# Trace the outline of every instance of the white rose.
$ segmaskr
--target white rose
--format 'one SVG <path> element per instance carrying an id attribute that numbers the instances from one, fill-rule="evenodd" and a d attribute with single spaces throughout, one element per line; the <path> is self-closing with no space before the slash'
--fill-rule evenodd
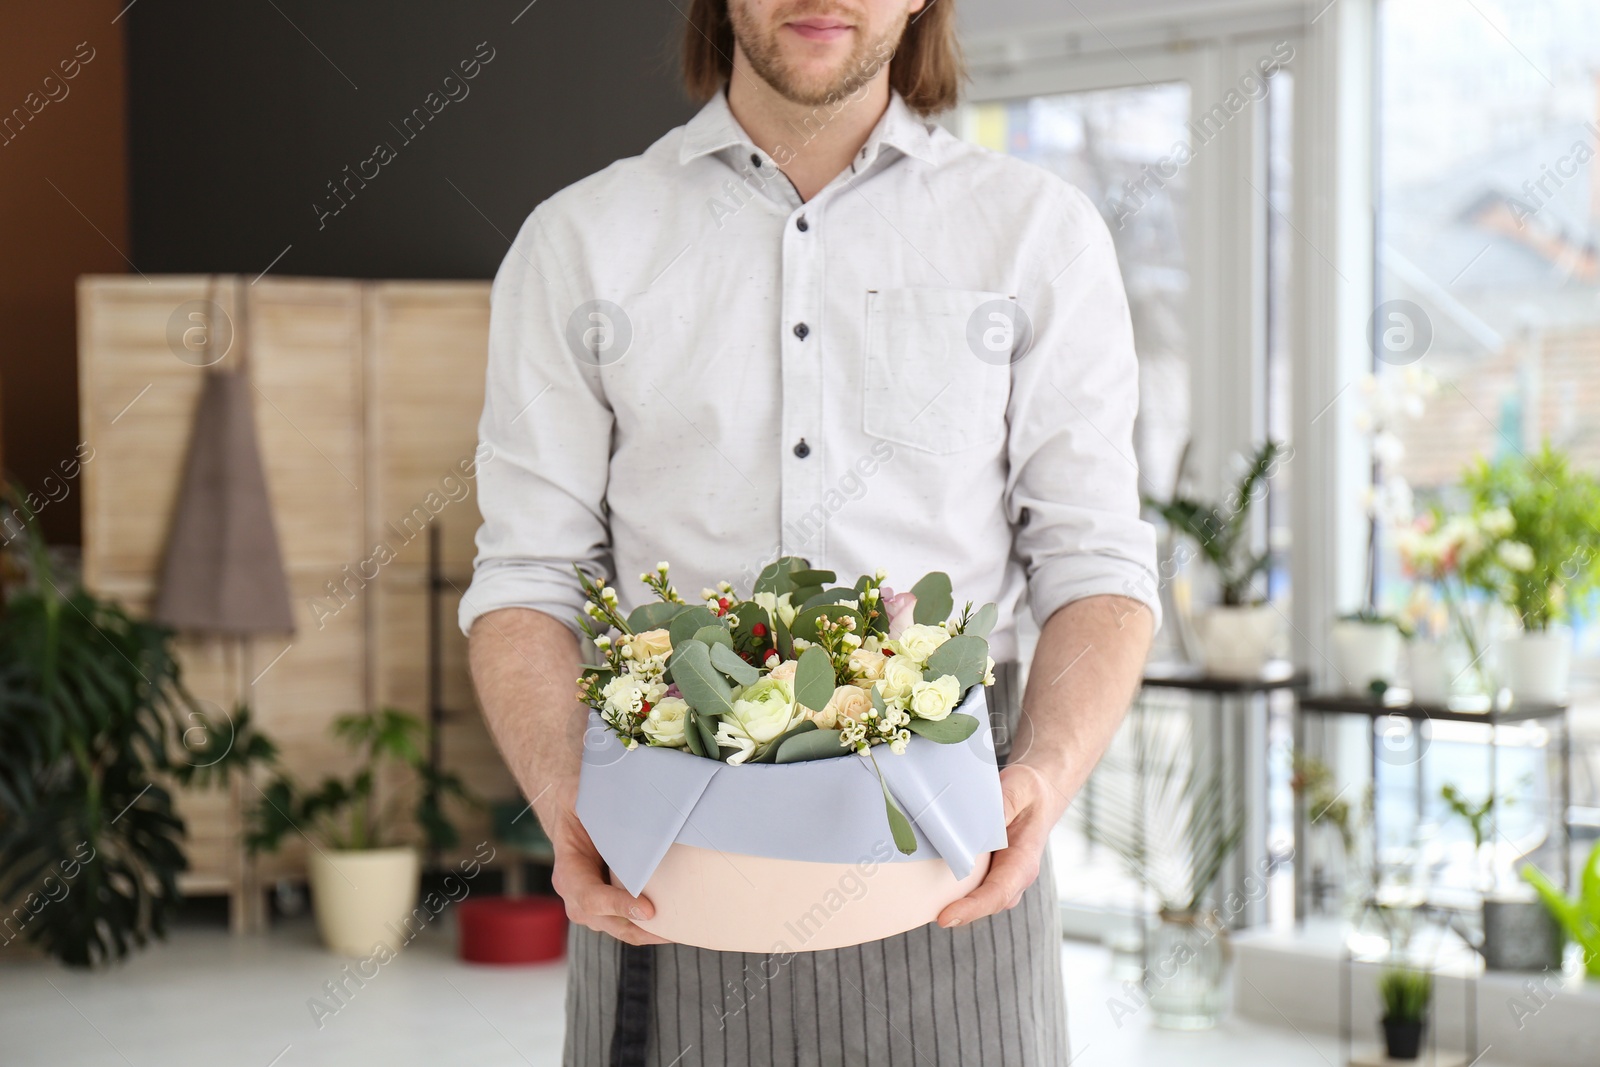
<path id="1" fill-rule="evenodd" d="M 664 697 L 650 709 L 642 725 L 642 731 L 654 745 L 682 748 L 687 744 L 685 734 L 689 706 L 683 699 L 675 697 Z"/>
<path id="2" fill-rule="evenodd" d="M 795 706 L 792 682 L 768 676 L 744 689 L 732 704 L 731 718 L 741 733 L 757 744 L 764 744 L 770 742 L 790 727 L 795 716 Z"/>
<path id="3" fill-rule="evenodd" d="M 937 648 L 948 640 L 950 635 L 943 627 L 914 624 L 906 628 L 898 638 L 889 642 L 889 646 L 897 655 L 906 657 L 914 661 L 918 667 L 924 666 L 928 658 Z"/>
<path id="4" fill-rule="evenodd" d="M 923 681 L 921 670 L 918 666 L 905 657 L 898 655 L 890 658 L 884 668 L 882 680 L 877 683 L 885 703 L 899 704 L 903 706 L 905 701 L 909 699 L 916 685 Z"/>
<path id="5" fill-rule="evenodd" d="M 919 717 L 931 720 L 941 720 L 948 716 L 960 698 L 960 684 L 953 675 L 943 675 L 931 682 L 919 682 L 914 686 L 910 702 L 910 710 Z"/>
<path id="6" fill-rule="evenodd" d="M 665 659 L 672 651 L 670 636 L 666 629 L 652 629 L 635 634 L 625 640 L 633 658 L 643 660 L 655 658 Z"/>

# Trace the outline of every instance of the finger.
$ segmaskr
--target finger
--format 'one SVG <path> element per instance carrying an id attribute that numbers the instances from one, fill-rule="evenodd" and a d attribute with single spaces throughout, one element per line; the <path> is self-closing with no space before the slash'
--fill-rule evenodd
<path id="1" fill-rule="evenodd" d="M 670 944 L 669 940 L 642 928 L 627 920 L 609 916 L 587 916 L 585 920 L 578 920 L 581 924 L 625 942 L 633 945 Z"/>
<path id="2" fill-rule="evenodd" d="M 1014 845 L 994 853 L 990 868 L 981 884 L 970 893 L 946 906 L 937 917 L 939 925 L 951 928 L 1012 907 L 1037 877 L 1039 869 L 1039 855 L 1036 849 Z"/>
<path id="3" fill-rule="evenodd" d="M 591 859 L 587 856 L 569 854 L 559 866 L 552 880 L 552 885 L 561 897 L 588 915 L 646 919 L 652 918 L 655 913 L 654 905 L 648 898 L 631 894 L 621 887 L 609 884 L 602 878 L 598 858 Z"/>

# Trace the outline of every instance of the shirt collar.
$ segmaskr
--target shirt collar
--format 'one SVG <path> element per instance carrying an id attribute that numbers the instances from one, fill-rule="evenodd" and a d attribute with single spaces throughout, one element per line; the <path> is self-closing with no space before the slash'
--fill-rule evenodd
<path id="1" fill-rule="evenodd" d="M 680 151 L 680 164 L 686 164 L 702 156 L 732 147 L 755 150 L 753 143 L 734 117 L 728 105 L 725 89 L 718 91 L 685 126 Z M 873 130 L 855 162 L 858 167 L 871 163 L 885 145 L 925 162 L 933 162 L 932 136 L 927 126 L 911 110 L 897 91 L 891 90 L 891 98 L 887 109 Z M 797 152 L 801 145 L 787 145 Z"/>

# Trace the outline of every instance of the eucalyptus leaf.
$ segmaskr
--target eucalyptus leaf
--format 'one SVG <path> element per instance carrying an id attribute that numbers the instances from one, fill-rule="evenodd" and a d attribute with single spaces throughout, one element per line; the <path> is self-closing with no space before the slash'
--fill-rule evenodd
<path id="1" fill-rule="evenodd" d="M 675 616 L 668 628 L 672 644 L 674 648 L 694 638 L 695 634 L 703 627 L 717 624 L 720 620 L 711 610 L 703 605 L 697 605 L 687 608 Z"/>
<path id="2" fill-rule="evenodd" d="M 877 685 L 874 685 L 869 691 L 869 697 L 874 708 L 879 716 L 886 715 L 888 710 L 885 702 Z"/>
<path id="3" fill-rule="evenodd" d="M 756 668 L 743 660 L 733 649 L 731 645 L 720 642 L 710 645 L 711 664 L 739 686 L 750 686 L 760 679 L 760 673 Z"/>
<path id="4" fill-rule="evenodd" d="M 813 720 L 804 720 L 797 725 L 789 729 L 769 743 L 761 755 L 754 757 L 746 762 L 755 763 L 771 763 L 775 762 L 779 750 L 787 739 L 796 735 L 816 730 L 817 726 Z"/>
<path id="5" fill-rule="evenodd" d="M 708 647 L 715 646 L 725 647 L 732 652 L 733 642 L 729 629 L 724 625 L 708 625 L 702 627 L 695 632 L 693 639 L 705 643 Z"/>
<path id="6" fill-rule="evenodd" d="M 792 575 L 796 573 L 810 570 L 810 562 L 800 557 L 786 556 L 781 557 L 765 567 L 753 585 L 753 593 L 771 592 L 777 595 L 792 591 L 795 585 Z"/>
<path id="7" fill-rule="evenodd" d="M 657 601 L 642 605 L 629 614 L 627 618 L 629 629 L 636 633 L 667 627 L 673 618 L 689 608 L 686 604 Z"/>
<path id="8" fill-rule="evenodd" d="M 721 750 L 716 740 L 716 729 L 708 716 L 702 713 L 694 712 L 692 718 L 701 739 L 702 747 L 709 758 L 722 759 Z"/>
<path id="9" fill-rule="evenodd" d="M 811 596 L 800 605 L 800 610 L 805 610 L 826 604 L 838 603 L 844 601 L 855 601 L 859 603 L 861 593 L 853 588 L 837 587 L 823 590 Z"/>
<path id="10" fill-rule="evenodd" d="M 939 625 L 948 620 L 953 609 L 953 598 L 951 581 L 947 573 L 935 571 L 925 575 L 910 591 L 917 597 L 912 617 L 915 623 L 926 625 Z"/>
<path id="11" fill-rule="evenodd" d="M 968 635 L 959 635 L 947 640 L 929 656 L 924 671 L 924 679 L 934 680 L 944 675 L 954 675 L 963 690 L 981 682 L 988 669 L 988 643 L 984 638 Z"/>
<path id="12" fill-rule="evenodd" d="M 991 602 L 982 606 L 969 620 L 963 634 L 983 638 L 988 637 L 997 621 L 998 615 L 998 610 L 995 604 Z"/>
<path id="13" fill-rule="evenodd" d="M 776 762 L 781 764 L 842 756 L 849 754 L 850 750 L 842 747 L 840 743 L 841 730 L 836 729 L 816 729 L 796 734 L 785 741 L 778 747 Z"/>
<path id="14" fill-rule="evenodd" d="M 672 655 L 673 676 L 685 700 L 695 711 L 704 715 L 721 715 L 730 713 L 732 709 L 733 688 L 712 665 L 708 645 L 692 638 L 676 649 Z"/>
<path id="15" fill-rule="evenodd" d="M 913 717 L 906 725 L 909 730 L 932 741 L 944 744 L 952 744 L 964 741 L 974 733 L 980 724 L 975 716 L 964 714 L 951 714 L 940 720 L 930 720 Z"/>
<path id="16" fill-rule="evenodd" d="M 690 751 L 697 756 L 706 757 L 708 754 L 705 748 L 702 736 L 694 719 L 694 714 L 691 710 L 689 714 L 689 720 L 686 724 L 685 734 L 686 742 Z"/>
<path id="17" fill-rule="evenodd" d="M 820 647 L 811 646 L 799 658 L 795 676 L 794 691 L 797 702 L 815 712 L 820 712 L 832 697 L 835 689 L 835 677 L 832 662 L 827 652 Z"/>
<path id="18" fill-rule="evenodd" d="M 900 809 L 888 790 L 886 784 L 879 773 L 879 779 L 884 798 L 887 818 L 896 847 L 904 855 L 914 854 L 918 847 L 914 831 L 908 818 Z"/>

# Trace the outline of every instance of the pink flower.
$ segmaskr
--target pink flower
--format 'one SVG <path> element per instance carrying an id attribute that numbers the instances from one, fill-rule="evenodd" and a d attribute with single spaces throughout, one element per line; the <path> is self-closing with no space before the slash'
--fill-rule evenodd
<path id="1" fill-rule="evenodd" d="M 914 621 L 913 615 L 916 604 L 916 596 L 909 592 L 896 594 L 885 586 L 882 590 L 884 607 L 888 614 L 888 634 L 890 639 L 897 639 Z"/>

